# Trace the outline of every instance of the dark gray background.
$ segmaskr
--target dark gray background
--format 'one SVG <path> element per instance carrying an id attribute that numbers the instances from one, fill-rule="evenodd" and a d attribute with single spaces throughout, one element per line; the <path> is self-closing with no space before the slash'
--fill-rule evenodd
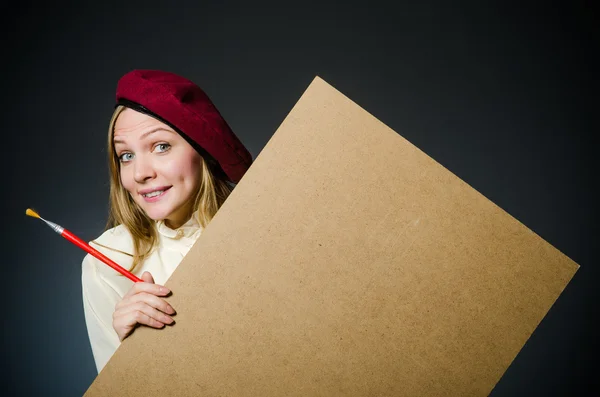
<path id="1" fill-rule="evenodd" d="M 6 213 L 2 242 L 4 291 L 2 395 L 82 395 L 96 375 L 83 317 L 80 280 L 81 251 L 23 212 L 30 206 L 89 241 L 102 232 L 107 210 L 107 169 L 105 163 L 105 135 L 118 77 L 136 67 L 170 70 L 190 78 L 205 89 L 255 158 L 316 74 L 320 76 L 581 265 L 576 275 L 495 388 L 492 396 L 545 395 L 590 395 L 597 385 L 597 326 L 591 322 L 598 313 L 597 194 L 591 187 L 598 182 L 593 159 L 598 129 L 598 81 L 591 73 L 599 67 L 592 54 L 598 51 L 598 15 L 589 2 L 539 3 L 411 1 L 326 4 L 318 2 L 261 3 L 253 2 L 196 2 L 156 5 L 126 1 L 110 5 L 98 2 L 40 6 L 27 1 L 2 7 L 2 136 L 9 155 L 1 157 L 5 177 L 1 193 Z"/>

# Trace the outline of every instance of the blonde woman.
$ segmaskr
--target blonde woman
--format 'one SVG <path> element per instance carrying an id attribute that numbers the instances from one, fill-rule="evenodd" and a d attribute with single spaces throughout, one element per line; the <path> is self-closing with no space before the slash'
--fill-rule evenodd
<path id="1" fill-rule="evenodd" d="M 117 103 L 108 129 L 108 146 L 110 177 L 110 202 L 109 229 L 90 244 L 145 281 L 134 283 L 88 254 L 82 262 L 82 287 L 85 318 L 95 362 L 99 373 L 121 342 L 139 326 L 161 328 L 173 324 L 175 311 L 163 298 L 171 292 L 163 285 L 231 192 L 232 186 L 239 181 L 252 162 L 251 155 L 231 130 L 207 95 L 193 82 L 172 73 L 153 70 L 135 70 L 124 75 L 117 84 Z"/>

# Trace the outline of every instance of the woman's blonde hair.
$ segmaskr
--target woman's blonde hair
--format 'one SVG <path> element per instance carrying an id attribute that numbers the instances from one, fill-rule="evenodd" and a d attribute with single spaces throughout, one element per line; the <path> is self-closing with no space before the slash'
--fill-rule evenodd
<path id="1" fill-rule="evenodd" d="M 114 125 L 118 116 L 126 107 L 118 105 L 111 118 L 108 131 L 108 158 L 110 177 L 109 215 L 107 225 L 107 230 L 122 224 L 131 234 L 133 241 L 133 262 L 130 271 L 145 260 L 158 245 L 158 234 L 155 221 L 148 217 L 133 199 L 128 191 L 122 186 L 120 176 L 120 163 L 115 150 L 113 138 L 114 130 Z M 216 177 L 202 157 L 201 183 L 196 195 L 193 207 L 193 215 L 204 229 L 232 191 L 232 186 L 226 181 Z"/>

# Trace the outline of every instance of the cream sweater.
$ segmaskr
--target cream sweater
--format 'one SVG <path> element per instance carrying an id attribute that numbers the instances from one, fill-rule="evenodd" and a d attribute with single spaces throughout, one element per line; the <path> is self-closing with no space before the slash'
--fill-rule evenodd
<path id="1" fill-rule="evenodd" d="M 112 326 L 112 316 L 116 305 L 129 290 L 133 286 L 133 282 L 96 258 L 88 254 L 82 261 L 82 290 L 85 319 L 92 350 L 98 373 L 103 368 L 120 344 L 117 334 Z M 200 235 L 202 230 L 199 224 L 193 218 L 176 230 L 168 228 L 162 221 L 157 222 L 159 245 L 145 261 L 134 269 L 133 273 L 139 277 L 145 271 L 151 272 L 156 284 L 164 285 L 168 279 Z M 130 269 L 132 264 L 133 245 L 131 236 L 124 226 L 120 225 L 112 229 L 108 230 L 90 244 L 99 251 L 126 269 Z"/>

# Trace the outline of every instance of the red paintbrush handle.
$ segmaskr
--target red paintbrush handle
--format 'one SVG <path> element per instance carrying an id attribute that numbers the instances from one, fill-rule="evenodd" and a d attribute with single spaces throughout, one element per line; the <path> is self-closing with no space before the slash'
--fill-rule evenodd
<path id="1" fill-rule="evenodd" d="M 67 230 L 65 228 L 61 235 L 65 238 L 71 242 L 105 263 L 131 280 L 135 282 L 144 282 L 142 280 L 107 257 L 76 236 Z"/>

